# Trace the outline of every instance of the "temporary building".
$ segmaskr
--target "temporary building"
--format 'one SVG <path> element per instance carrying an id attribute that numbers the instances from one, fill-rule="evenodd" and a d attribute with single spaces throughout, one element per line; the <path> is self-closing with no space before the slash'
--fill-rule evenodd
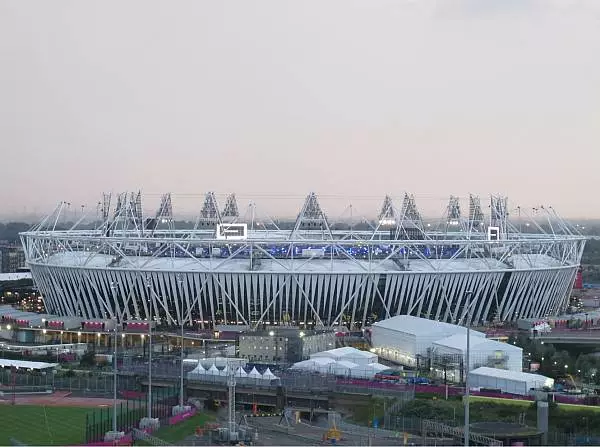
<path id="1" fill-rule="evenodd" d="M 271 372 L 270 368 L 266 368 L 268 369 L 262 374 L 262 379 L 269 381 L 278 379 L 278 377 Z"/>
<path id="2" fill-rule="evenodd" d="M 219 375 L 222 376 L 228 376 L 230 371 L 229 370 L 228 366 L 226 365 L 221 371 L 220 369 Z"/>
<path id="3" fill-rule="evenodd" d="M 350 377 L 351 375 L 351 370 L 359 366 L 355 363 L 351 362 L 342 360 L 337 362 L 331 367 L 331 373 L 337 376 L 341 376 Z"/>
<path id="4" fill-rule="evenodd" d="M 291 368 L 292 369 L 305 370 L 314 372 L 325 373 L 330 373 L 332 365 L 337 362 L 333 359 L 325 357 L 321 358 L 317 357 L 318 358 L 311 358 L 311 359 L 295 363 Z"/>
<path id="5" fill-rule="evenodd" d="M 366 365 L 359 365 L 354 368 L 350 369 L 350 377 L 354 378 L 371 379 L 378 373 L 384 370 L 389 369 L 389 367 L 378 363 L 373 363 Z"/>
<path id="6" fill-rule="evenodd" d="M 531 389 L 541 389 L 545 387 L 552 388 L 554 385 L 554 380 L 545 376 L 522 372 L 511 371 L 487 367 L 481 367 L 474 370 L 469 373 L 469 382 L 471 387 L 478 388 L 488 388 L 501 390 L 502 392 L 520 395 L 528 395 Z"/>
<path id="7" fill-rule="evenodd" d="M 248 373 L 248 378 L 262 378 L 262 375 L 258 372 L 256 368 L 255 367 L 250 371 L 252 372 Z"/>
<path id="8" fill-rule="evenodd" d="M 242 378 L 244 378 L 248 376 L 248 375 L 244 369 L 240 366 L 236 371 L 235 373 L 235 377 Z"/>
<path id="9" fill-rule="evenodd" d="M 351 362 L 343 360 L 337 362 L 329 358 L 316 358 L 307 360 L 294 364 L 291 369 L 310 371 L 340 376 L 360 378 L 373 378 L 379 372 L 390 367 L 376 363 L 370 363 L 365 365 L 361 365 Z"/>
<path id="10" fill-rule="evenodd" d="M 207 375 L 220 375 L 220 373 L 217 367 L 213 364 L 206 372 Z"/>
<path id="11" fill-rule="evenodd" d="M 290 369 L 295 370 L 300 370 L 313 371 L 315 367 L 316 363 L 312 360 L 305 360 L 296 363 L 291 366 Z"/>
<path id="12" fill-rule="evenodd" d="M 514 371 L 522 371 L 522 349 L 514 345 L 486 338 L 478 337 L 473 337 L 470 341 L 470 360 L 469 371 L 481 366 L 486 366 Z M 444 356 L 450 356 L 450 358 L 464 358 L 466 351 L 466 330 L 461 334 L 457 334 L 437 341 L 432 344 L 433 352 L 437 357 Z"/>
<path id="13" fill-rule="evenodd" d="M 377 354 L 384 358 L 407 365 L 415 365 L 417 356 L 426 356 L 435 341 L 458 334 L 466 334 L 465 328 L 460 326 L 438 321 L 406 315 L 399 315 L 394 317 L 374 323 L 371 329 L 371 343 Z M 485 334 L 477 331 L 471 331 L 471 339 L 480 338 L 485 338 Z"/>
<path id="14" fill-rule="evenodd" d="M 206 375 L 206 371 L 202 366 L 201 364 L 198 364 L 195 369 L 194 369 L 188 373 L 188 379 L 196 379 Z"/>
<path id="15" fill-rule="evenodd" d="M 331 368 L 336 364 L 336 360 L 329 358 L 323 357 L 325 358 L 316 358 L 310 359 L 314 364 L 313 370 L 320 373 L 327 374 L 331 373 Z"/>
<path id="16" fill-rule="evenodd" d="M 329 358 L 338 361 L 349 361 L 357 364 L 364 365 L 370 363 L 377 362 L 378 358 L 376 354 L 366 351 L 362 351 L 352 347 L 343 347 L 315 353 L 311 355 L 311 359 L 322 358 Z"/>

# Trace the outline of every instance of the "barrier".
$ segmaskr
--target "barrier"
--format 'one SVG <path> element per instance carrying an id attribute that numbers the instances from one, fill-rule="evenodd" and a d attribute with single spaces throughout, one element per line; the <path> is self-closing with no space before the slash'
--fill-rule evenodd
<path id="1" fill-rule="evenodd" d="M 168 425 L 174 425 L 188 419 L 196 414 L 197 411 L 194 407 L 192 410 L 185 412 L 179 414 L 171 417 L 168 420 Z"/>
<path id="2" fill-rule="evenodd" d="M 124 436 L 116 441 L 103 441 L 93 442 L 85 444 L 87 446 L 116 446 L 114 445 L 121 446 L 129 446 L 133 445 L 133 437 L 131 434 L 127 434 Z"/>
<path id="3" fill-rule="evenodd" d="M 140 420 L 148 414 L 148 401 L 146 393 L 139 399 L 129 399 L 124 402 L 119 403 L 117 414 L 117 431 L 128 433 L 138 426 Z M 100 442 L 104 439 L 104 435 L 113 428 L 113 409 L 109 407 L 102 407 L 91 411 L 86 416 L 86 425 L 85 436 L 86 444 L 96 442 Z M 172 408 L 178 401 L 179 387 L 173 387 L 171 388 L 157 388 L 153 390 L 152 397 L 152 412 L 153 417 L 163 419 L 170 417 Z"/>

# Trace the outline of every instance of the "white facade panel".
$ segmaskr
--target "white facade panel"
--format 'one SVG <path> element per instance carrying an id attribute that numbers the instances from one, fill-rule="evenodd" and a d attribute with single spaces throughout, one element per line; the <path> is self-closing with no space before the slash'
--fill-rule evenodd
<path id="1" fill-rule="evenodd" d="M 522 349 L 513 345 L 489 339 L 477 337 L 471 337 L 469 370 L 473 370 L 483 366 L 487 366 L 495 368 L 499 368 L 517 372 L 522 371 L 522 366 L 523 356 Z M 464 335 L 460 334 L 436 341 L 432 346 L 437 356 L 459 356 L 466 359 L 466 330 Z"/>

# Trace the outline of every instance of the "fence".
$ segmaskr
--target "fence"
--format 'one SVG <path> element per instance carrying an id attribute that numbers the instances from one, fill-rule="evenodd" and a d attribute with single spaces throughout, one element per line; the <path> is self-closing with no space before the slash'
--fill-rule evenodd
<path id="1" fill-rule="evenodd" d="M 52 373 L 26 372 L 13 373 L 10 369 L 0 369 L 0 389 L 39 391 L 52 389 L 68 391 L 76 395 L 92 396 L 97 397 L 112 397 L 113 391 L 113 376 L 109 374 L 86 374 L 69 377 L 65 376 L 56 375 Z M 119 376 L 117 380 L 117 385 L 119 390 L 134 390 L 139 389 L 136 377 L 130 376 Z"/>
<path id="2" fill-rule="evenodd" d="M 122 403 L 120 403 L 117 409 L 117 431 L 129 432 L 138 426 L 139 420 L 148 415 L 148 400 L 147 395 L 137 395 L 139 398 L 129 399 Z M 113 430 L 113 408 L 109 407 L 103 407 L 90 412 L 86 417 L 86 443 L 98 442 L 103 439 L 106 432 Z M 152 392 L 151 412 L 151 416 L 164 421 L 172 415 L 172 407 L 177 404 L 179 395 L 179 390 L 176 386 L 171 388 L 154 388 Z"/>
<path id="3" fill-rule="evenodd" d="M 311 372 L 289 371 L 274 372 L 280 378 L 271 381 L 246 377 L 244 378 L 236 377 L 236 381 L 239 386 L 247 385 L 263 389 L 275 389 L 279 387 L 283 387 L 290 391 L 304 392 L 308 389 L 314 392 L 334 392 L 359 393 L 400 397 L 408 396 L 413 397 L 415 392 L 415 385 L 381 383 L 368 380 L 339 378 L 333 375 L 317 374 Z M 191 384 L 196 383 L 212 384 L 226 386 L 227 377 L 207 374 L 190 376 L 186 373 L 186 381 Z M 153 377 L 157 379 L 179 377 L 180 373 L 179 366 L 164 364 L 153 366 Z M 129 374 L 142 374 L 147 373 L 147 366 L 134 366 L 123 369 Z M 187 367 L 188 372 L 194 368 Z"/>

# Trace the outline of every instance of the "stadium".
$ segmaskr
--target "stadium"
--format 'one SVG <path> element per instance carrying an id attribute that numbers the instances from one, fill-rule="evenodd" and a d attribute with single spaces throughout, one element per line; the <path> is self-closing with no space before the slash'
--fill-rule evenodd
<path id="1" fill-rule="evenodd" d="M 273 324 L 358 328 L 403 313 L 452 323 L 477 323 L 542 317 L 558 314 L 566 308 L 585 244 L 585 238 L 550 207 L 534 209 L 530 219 L 522 209 L 509 213 L 506 197 L 491 196 L 484 215 L 480 199 L 472 194 L 463 204 L 459 198 L 451 196 L 443 216 L 432 222 L 422 218 L 413 195 L 405 194 L 396 201 L 386 195 L 377 219 L 359 224 L 330 222 L 314 193 L 308 195 L 295 220 L 286 225 L 267 219 L 257 222 L 252 211 L 241 217 L 235 195 L 229 195 L 222 210 L 214 193 L 207 193 L 194 226 L 181 229 L 174 219 L 171 194 L 163 195 L 157 213 L 143 215 L 141 193 L 124 193 L 114 197 L 105 193 L 99 205 L 99 217 L 93 228 L 77 223 L 66 230 L 57 225 L 66 206 L 63 201 L 51 216 L 20 236 L 33 277 L 44 297 L 47 312 L 63 316 L 78 316 L 89 319 L 152 320 L 161 325 L 190 324 L 206 330 L 222 324 L 248 325 Z"/>

